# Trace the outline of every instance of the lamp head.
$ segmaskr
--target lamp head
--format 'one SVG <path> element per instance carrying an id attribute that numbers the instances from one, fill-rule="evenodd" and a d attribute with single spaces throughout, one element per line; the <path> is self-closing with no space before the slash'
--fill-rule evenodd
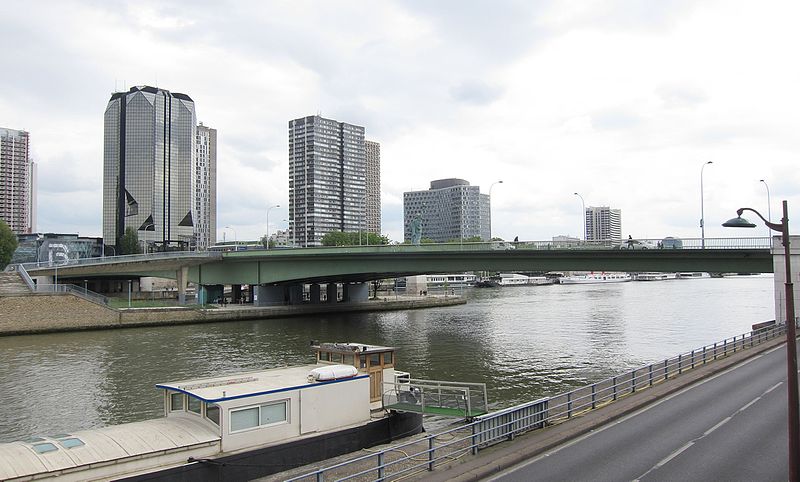
<path id="1" fill-rule="evenodd" d="M 742 228 L 755 228 L 756 226 L 755 224 L 741 217 L 741 210 L 736 211 L 738 215 L 736 218 L 732 218 L 722 224 L 723 227 Z"/>

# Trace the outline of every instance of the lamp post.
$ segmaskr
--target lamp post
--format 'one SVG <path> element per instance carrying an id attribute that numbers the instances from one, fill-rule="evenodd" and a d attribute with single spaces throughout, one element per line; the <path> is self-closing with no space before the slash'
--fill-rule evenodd
<path id="1" fill-rule="evenodd" d="M 704 236 L 704 205 L 703 182 L 703 174 L 704 168 L 708 165 L 713 163 L 713 161 L 708 161 L 701 166 L 700 184 L 701 204 L 701 217 L 700 221 L 701 233 L 701 247 L 703 248 L 705 247 Z"/>
<path id="2" fill-rule="evenodd" d="M 234 236 L 234 251 L 238 251 L 238 244 L 237 235 L 235 229 L 230 226 L 225 226 L 225 229 L 229 229 L 233 232 Z"/>
<path id="3" fill-rule="evenodd" d="M 800 419 L 798 397 L 797 352 L 796 337 L 796 323 L 790 254 L 790 244 L 787 201 L 785 199 L 782 204 L 783 210 L 783 217 L 780 224 L 772 222 L 766 219 L 757 211 L 751 208 L 738 208 L 737 217 L 729 220 L 722 225 L 726 227 L 742 227 L 753 228 L 757 226 L 740 216 L 745 211 L 751 211 L 761 218 L 767 227 L 782 234 L 782 243 L 784 247 L 785 265 L 785 284 L 787 368 L 789 452 L 789 481 L 800 481 L 800 428 Z"/>
<path id="4" fill-rule="evenodd" d="M 583 234 L 584 240 L 585 242 L 587 237 L 586 228 L 586 215 L 585 202 L 583 197 L 577 192 L 573 193 L 580 198 L 582 205 L 583 230 Z"/>
<path id="5" fill-rule="evenodd" d="M 489 208 L 489 217 L 490 239 L 491 241 L 492 233 L 491 212 L 491 193 L 493 186 L 497 184 L 501 184 L 503 183 L 502 179 L 497 181 L 493 182 L 490 186 L 488 193 L 490 203 Z"/>
<path id="6" fill-rule="evenodd" d="M 268 251 L 269 247 L 269 236 L 270 238 L 269 229 L 269 211 L 275 208 L 280 208 L 280 204 L 276 204 L 267 208 L 266 213 L 266 248 Z"/>
<path id="7" fill-rule="evenodd" d="M 769 186 L 768 185 L 764 179 L 761 179 L 760 182 L 763 183 L 766 189 L 767 195 L 768 215 L 767 219 L 771 222 L 771 203 Z M 768 227 L 768 237 L 770 237 L 770 248 L 772 247 L 770 231 L 771 231 Z"/>

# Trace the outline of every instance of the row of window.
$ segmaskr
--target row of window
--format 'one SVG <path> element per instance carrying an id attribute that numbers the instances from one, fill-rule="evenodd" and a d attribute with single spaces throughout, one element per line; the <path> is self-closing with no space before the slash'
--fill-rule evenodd
<path id="1" fill-rule="evenodd" d="M 235 433 L 260 427 L 264 427 L 284 423 L 288 423 L 289 419 L 289 399 L 229 410 L 229 433 Z M 179 393 L 170 393 L 170 411 L 186 411 L 205 418 L 218 426 L 220 425 L 220 407 L 214 404 L 203 402 L 196 398 Z"/>

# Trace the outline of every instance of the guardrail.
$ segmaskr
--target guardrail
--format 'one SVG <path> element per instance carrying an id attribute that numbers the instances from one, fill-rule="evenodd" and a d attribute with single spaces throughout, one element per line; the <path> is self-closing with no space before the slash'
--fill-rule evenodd
<path id="1" fill-rule="evenodd" d="M 399 378 L 394 382 L 383 382 L 384 393 L 382 399 L 384 408 L 419 413 L 461 417 L 470 420 L 479 414 L 484 414 L 488 412 L 487 390 L 485 383 L 472 383 L 403 378 Z"/>
<path id="2" fill-rule="evenodd" d="M 612 403 L 621 397 L 643 390 L 699 366 L 744 349 L 755 346 L 785 334 L 785 324 L 758 329 L 683 353 L 571 391 L 508 408 L 481 416 L 475 421 L 456 428 L 428 435 L 423 438 L 396 445 L 389 448 L 287 479 L 288 482 L 311 480 L 319 481 L 330 480 L 398 480 L 419 472 L 432 471 L 439 464 L 469 454 L 476 454 L 483 448 L 511 439 L 520 434 L 567 420 L 579 414 Z"/>
<path id="3" fill-rule="evenodd" d="M 67 293 L 75 295 L 86 300 L 108 306 L 109 302 L 108 298 L 100 294 L 88 290 L 79 286 L 71 284 L 36 284 L 34 292 L 39 293 Z"/>
<path id="4" fill-rule="evenodd" d="M 197 251 L 177 251 L 173 252 L 164 252 L 143 254 L 101 257 L 51 260 L 45 261 L 25 263 L 20 264 L 27 270 L 36 269 L 48 269 L 66 267 L 89 265 L 106 264 L 124 262 L 151 261 L 162 259 L 199 258 L 221 259 L 223 254 L 219 252 Z"/>

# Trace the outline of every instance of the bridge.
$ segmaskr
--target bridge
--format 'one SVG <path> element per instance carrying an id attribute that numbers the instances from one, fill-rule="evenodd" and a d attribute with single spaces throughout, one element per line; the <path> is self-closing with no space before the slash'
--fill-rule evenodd
<path id="1" fill-rule="evenodd" d="M 511 272 L 586 271 L 665 272 L 688 271 L 766 273 L 774 271 L 773 255 L 769 246 L 770 238 L 714 238 L 683 240 L 680 248 L 644 249 L 625 249 L 625 244 L 582 242 L 506 242 L 365 246 L 256 250 L 222 252 L 179 252 L 83 259 L 44 263 L 30 263 L 23 265 L 30 275 L 71 279 L 99 277 L 151 276 L 178 279 L 179 293 L 184 293 L 188 282 L 198 284 L 204 300 L 212 299 L 221 293 L 222 286 L 254 285 L 258 305 L 301 303 L 303 284 L 311 284 L 311 302 L 320 302 L 320 283 L 328 286 L 327 300 L 337 300 L 337 283 L 343 286 L 345 300 L 361 300 L 367 297 L 366 281 L 425 274 L 477 271 Z M 654 241 L 641 246 L 657 246 Z"/>

